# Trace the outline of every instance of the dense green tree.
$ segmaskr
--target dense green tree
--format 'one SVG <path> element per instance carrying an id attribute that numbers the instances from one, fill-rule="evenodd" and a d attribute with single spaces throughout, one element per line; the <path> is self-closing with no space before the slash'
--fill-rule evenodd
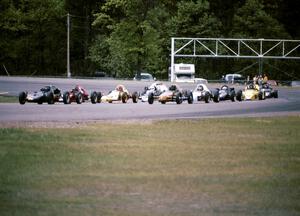
<path id="1" fill-rule="evenodd" d="M 261 0 L 247 0 L 245 4 L 242 7 L 238 9 L 234 17 L 232 32 L 232 36 L 243 38 L 289 38 L 288 34 L 285 30 L 282 24 L 281 24 L 269 14 L 264 10 L 264 6 Z"/>
<path id="2" fill-rule="evenodd" d="M 171 32 L 172 36 L 183 37 L 217 37 L 220 35 L 220 31 L 221 23 L 212 12 L 211 14 L 209 1 L 205 0 L 199 0 L 195 1 L 182 1 L 178 3 L 178 10 L 176 15 L 172 18 L 171 25 Z"/>
<path id="3" fill-rule="evenodd" d="M 74 1 L 68 0 L 0 0 L 0 73 L 5 75 L 3 63 L 11 74 L 60 75 L 66 75 L 66 55 L 67 51 L 66 30 L 66 14 L 71 13 L 70 38 L 71 69 L 72 75 L 93 75 L 96 69 L 104 71 L 113 76 L 130 78 L 136 72 L 147 70 L 159 78 L 167 78 L 167 73 L 170 62 L 170 37 L 236 37 L 259 38 L 285 38 L 300 39 L 299 25 L 300 15 L 298 1 L 268 0 L 179 0 L 85 0 Z M 196 64 L 198 75 L 211 79 L 219 78 L 222 73 L 240 70 L 252 62 L 228 59 L 193 59 L 192 62 Z M 272 63 L 273 69 L 266 63 L 264 69 L 273 71 L 274 77 L 282 79 L 295 77 L 298 67 L 296 61 L 274 61 Z M 289 74 L 281 72 L 288 68 Z M 190 61 L 185 58 L 181 61 Z"/>
<path id="4" fill-rule="evenodd" d="M 136 72 L 139 73 L 144 70 L 154 72 L 158 71 L 162 63 L 160 57 L 162 53 L 161 46 L 160 27 L 161 29 L 160 16 L 164 14 L 159 8 L 160 4 L 159 1 L 139 0 L 130 1 L 128 0 L 119 1 L 115 0 L 108 0 L 102 7 L 100 13 L 96 14 L 96 18 L 94 25 L 102 28 L 108 31 L 102 39 L 101 45 L 98 47 L 100 48 L 108 44 L 109 49 L 110 61 L 106 61 L 103 65 L 98 67 L 108 68 L 112 71 L 119 77 L 132 77 Z M 101 55 L 102 50 L 98 50 L 98 62 L 101 62 L 100 58 L 105 59 L 105 56 Z M 90 48 L 95 53 L 96 44 Z"/>
<path id="5" fill-rule="evenodd" d="M 30 1 L 26 0 L 14 1 L 2 0 L 4 4 L 2 5 L 0 22 L 1 24 L 1 39 L 0 46 L 4 54 L 1 58 L 1 62 L 6 65 L 7 69 L 13 74 L 54 74 L 61 73 L 62 69 L 62 64 L 56 64 L 61 62 L 62 56 L 65 53 L 62 47 L 61 39 L 64 35 L 60 32 L 65 32 L 63 23 L 61 22 L 61 18 L 64 12 L 62 9 L 62 3 L 58 0 L 32 0 Z"/>

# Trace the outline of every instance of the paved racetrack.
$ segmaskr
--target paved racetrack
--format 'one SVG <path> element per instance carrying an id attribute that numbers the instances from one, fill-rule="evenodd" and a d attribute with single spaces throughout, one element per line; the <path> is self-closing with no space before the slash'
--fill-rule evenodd
<path id="1" fill-rule="evenodd" d="M 73 122 L 106 120 L 110 121 L 119 120 L 135 120 L 170 119 L 220 117 L 249 116 L 268 116 L 279 115 L 300 114 L 300 88 L 295 88 L 279 87 L 279 99 L 267 99 L 263 101 L 258 101 L 236 102 L 226 101 L 218 103 L 212 103 L 206 104 L 202 102 L 191 104 L 184 103 L 179 105 L 175 103 L 168 103 L 164 105 L 156 102 L 152 105 L 140 102 L 135 104 L 130 101 L 126 104 L 119 103 L 107 104 L 109 103 L 93 104 L 87 102 L 80 105 L 74 103 L 69 105 L 59 103 L 52 105 L 45 104 L 41 105 L 26 103 L 24 106 L 17 103 L 4 103 L 0 104 L 0 122 L 47 122 L 51 121 L 58 122 L 62 122 L 69 121 Z M 113 89 L 116 85 L 121 83 L 125 85 L 129 91 L 142 91 L 145 86 L 151 84 L 147 82 L 112 80 L 63 79 L 45 78 L 7 77 L 0 77 L 0 93 L 5 93 L 11 95 L 18 95 L 19 92 L 24 90 L 31 91 L 39 90 L 43 85 L 54 84 L 63 91 L 72 89 L 75 84 L 80 84 L 90 91 L 95 90 L 103 92 L 104 94 Z M 193 89 L 196 84 L 185 84 L 179 85 L 185 89 Z M 242 89 L 244 86 L 235 86 L 236 89 Z M 220 85 L 208 85 L 212 88 Z M 171 83 L 166 82 L 167 85 Z"/>

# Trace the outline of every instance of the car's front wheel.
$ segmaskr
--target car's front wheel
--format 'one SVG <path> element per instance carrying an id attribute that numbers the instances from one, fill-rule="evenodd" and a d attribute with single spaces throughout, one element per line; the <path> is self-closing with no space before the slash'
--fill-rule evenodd
<path id="1" fill-rule="evenodd" d="M 63 100 L 64 104 L 70 104 L 70 96 L 69 92 L 65 92 L 63 95 Z"/>
<path id="2" fill-rule="evenodd" d="M 22 106 L 23 105 L 26 103 L 26 99 L 27 95 L 25 92 L 21 92 L 19 95 L 19 102 Z"/>
<path id="3" fill-rule="evenodd" d="M 53 93 L 50 93 L 48 97 L 48 104 L 54 104 L 54 97 Z"/>

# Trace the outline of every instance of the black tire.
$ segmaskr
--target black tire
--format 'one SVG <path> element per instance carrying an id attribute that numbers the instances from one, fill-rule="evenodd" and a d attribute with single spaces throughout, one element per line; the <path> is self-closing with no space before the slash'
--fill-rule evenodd
<path id="1" fill-rule="evenodd" d="M 188 96 L 186 97 L 188 97 L 187 102 L 188 100 L 188 104 L 193 104 L 193 96 L 192 92 L 188 92 Z"/>
<path id="2" fill-rule="evenodd" d="M 236 100 L 240 101 L 241 103 L 242 99 L 242 92 L 243 91 L 239 90 L 236 95 Z"/>
<path id="3" fill-rule="evenodd" d="M 54 96 L 52 92 L 48 95 L 48 104 L 54 104 L 55 103 L 54 100 Z"/>
<path id="4" fill-rule="evenodd" d="M 39 105 L 43 104 L 43 102 L 44 101 L 40 100 L 37 102 Z"/>
<path id="5" fill-rule="evenodd" d="M 125 92 L 123 92 L 121 96 L 122 103 L 127 103 L 128 97 L 127 93 Z"/>
<path id="6" fill-rule="evenodd" d="M 230 94 L 230 98 L 232 102 L 235 102 L 235 92 L 233 90 Z"/>
<path id="7" fill-rule="evenodd" d="M 26 92 L 20 92 L 19 97 L 19 102 L 22 106 L 23 105 L 26 103 L 26 99 L 27 95 Z"/>
<path id="8" fill-rule="evenodd" d="M 213 100 L 215 103 L 219 103 L 220 99 L 219 94 L 219 92 L 215 92 L 213 95 Z"/>
<path id="9" fill-rule="evenodd" d="M 149 104 L 153 104 L 154 100 L 154 94 L 152 93 L 151 92 L 148 96 L 148 102 Z"/>
<path id="10" fill-rule="evenodd" d="M 91 101 L 92 104 L 96 104 L 97 102 L 97 92 L 94 91 L 92 92 L 90 97 Z"/>
<path id="11" fill-rule="evenodd" d="M 78 93 L 76 96 L 76 102 L 77 104 L 81 104 L 83 102 L 83 98 L 81 93 Z"/>
<path id="12" fill-rule="evenodd" d="M 273 92 L 274 98 L 278 98 L 278 90 L 274 90 L 274 94 Z"/>
<path id="13" fill-rule="evenodd" d="M 166 101 L 161 101 L 161 104 L 166 104 Z"/>
<path id="14" fill-rule="evenodd" d="M 97 94 L 97 101 L 95 102 L 100 103 L 101 103 L 102 94 L 103 93 L 99 92 Z"/>
<path id="15" fill-rule="evenodd" d="M 204 99 L 205 103 L 209 103 L 210 99 L 210 93 L 209 92 L 205 92 Z"/>
<path id="16" fill-rule="evenodd" d="M 181 104 L 182 102 L 182 97 L 181 93 L 177 93 L 176 95 L 176 99 L 175 100 L 177 104 Z"/>
<path id="17" fill-rule="evenodd" d="M 70 104 L 71 103 L 70 99 L 70 95 L 69 92 L 65 92 L 63 95 L 63 100 L 64 104 Z"/>
<path id="18" fill-rule="evenodd" d="M 258 97 L 259 100 L 263 100 L 263 92 L 259 92 Z"/>
<path id="19" fill-rule="evenodd" d="M 139 96 L 137 92 L 134 92 L 132 95 L 132 99 L 133 103 L 137 103 L 138 102 L 138 98 Z"/>

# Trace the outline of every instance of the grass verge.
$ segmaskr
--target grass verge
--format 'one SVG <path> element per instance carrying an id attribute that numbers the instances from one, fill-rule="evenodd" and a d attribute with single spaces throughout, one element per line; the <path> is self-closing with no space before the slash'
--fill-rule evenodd
<path id="1" fill-rule="evenodd" d="M 0 103 L 17 103 L 18 101 L 18 97 L 14 96 L 8 96 L 0 95 Z"/>
<path id="2" fill-rule="evenodd" d="M 300 213 L 300 153 L 299 134 L 300 116 L 293 117 L 257 118 L 163 121 L 150 124 L 93 124 L 86 127 L 61 129 L 7 128 L 0 128 L 0 215 L 149 215 L 296 215 Z"/>

